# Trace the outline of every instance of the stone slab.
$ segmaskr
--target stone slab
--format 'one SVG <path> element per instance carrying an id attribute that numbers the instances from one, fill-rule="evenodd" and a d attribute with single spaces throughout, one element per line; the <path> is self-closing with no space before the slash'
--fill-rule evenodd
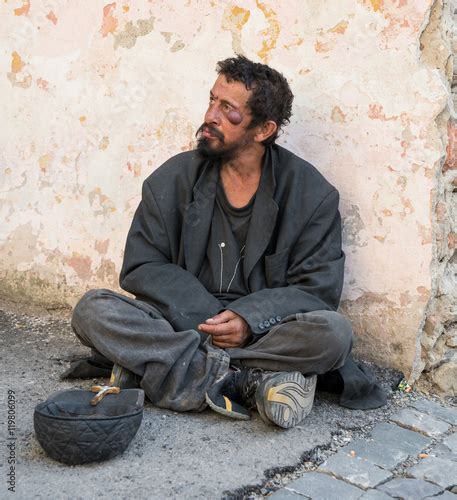
<path id="1" fill-rule="evenodd" d="M 457 451 L 453 451 L 443 443 L 440 443 L 435 447 L 431 453 L 433 455 L 439 457 L 443 459 L 450 460 L 457 462 Z"/>
<path id="2" fill-rule="evenodd" d="M 385 492 L 395 498 L 403 498 L 406 500 L 414 500 L 429 496 L 437 495 L 439 493 L 443 491 L 443 488 L 432 483 L 419 479 L 396 478 L 388 482 L 378 486 L 377 489 Z"/>
<path id="3" fill-rule="evenodd" d="M 387 445 L 395 446 L 403 450 L 410 455 L 417 455 L 430 444 L 432 440 L 428 437 L 424 436 L 420 433 L 409 430 L 392 423 L 381 423 L 375 426 L 371 434 L 371 438 L 377 442 L 381 442 Z"/>
<path id="4" fill-rule="evenodd" d="M 420 399 L 409 404 L 419 411 L 420 411 L 441 419 L 453 425 L 457 425 L 457 407 L 445 407 L 436 402 L 430 400 L 424 399 Z"/>
<path id="5" fill-rule="evenodd" d="M 438 496 L 433 496 L 425 497 L 430 499 L 434 498 L 436 500 L 456 500 L 457 496 L 455 494 L 451 493 L 448 491 L 444 491 L 444 493 L 443 493 Z"/>
<path id="6" fill-rule="evenodd" d="M 403 409 L 390 417 L 390 420 L 408 429 L 419 432 L 431 437 L 438 437 L 447 432 L 451 426 L 447 422 L 417 410 L 411 409 Z"/>
<path id="7" fill-rule="evenodd" d="M 392 469 L 408 458 L 409 453 L 396 443 L 368 440 L 357 439 L 348 445 L 342 448 L 341 452 L 361 458 L 373 464 L 386 469 Z"/>
<path id="8" fill-rule="evenodd" d="M 455 453 L 457 453 L 457 432 L 455 432 L 443 440 L 443 445 L 445 445 L 451 451 Z"/>
<path id="9" fill-rule="evenodd" d="M 430 456 L 422 460 L 416 465 L 408 469 L 408 473 L 417 478 L 432 482 L 446 489 L 451 487 L 457 485 L 457 462 L 439 457 Z"/>
<path id="10" fill-rule="evenodd" d="M 309 499 L 310 497 L 302 495 L 287 488 L 287 487 L 277 491 L 268 497 L 269 499 L 280 500 L 302 500 Z"/>
<path id="11" fill-rule="evenodd" d="M 373 489 L 367 491 L 358 499 L 361 500 L 390 500 L 393 498 L 392 497 L 380 491 Z M 340 499 L 343 500 L 345 499 Z"/>
<path id="12" fill-rule="evenodd" d="M 333 500 L 337 499 L 352 500 L 359 499 L 364 490 L 362 490 L 330 475 L 317 472 L 310 472 L 305 474 L 300 478 L 287 485 L 287 489 L 310 498 L 318 500 Z M 277 497 L 271 496 L 277 500 Z"/>
<path id="13" fill-rule="evenodd" d="M 379 484 L 388 480 L 392 475 L 390 472 L 375 465 L 359 457 L 354 457 L 347 453 L 340 450 L 337 454 L 331 457 L 323 463 L 319 470 L 330 473 L 345 480 L 346 481 L 362 488 L 374 488 Z"/>

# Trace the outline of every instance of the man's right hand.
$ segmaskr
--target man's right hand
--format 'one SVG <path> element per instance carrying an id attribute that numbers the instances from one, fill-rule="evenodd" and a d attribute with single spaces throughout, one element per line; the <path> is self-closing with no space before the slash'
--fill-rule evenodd
<path id="1" fill-rule="evenodd" d="M 226 348 L 243 347 L 251 337 L 252 333 L 248 324 L 243 318 L 234 312 L 229 310 L 226 310 L 206 320 L 205 323 L 198 325 L 198 329 L 202 332 L 211 335 L 213 345 L 222 349 Z"/>

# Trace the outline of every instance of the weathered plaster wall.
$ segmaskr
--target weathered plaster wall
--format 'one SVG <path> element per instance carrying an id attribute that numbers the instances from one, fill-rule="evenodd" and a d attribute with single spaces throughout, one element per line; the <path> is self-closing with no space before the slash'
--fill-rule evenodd
<path id="1" fill-rule="evenodd" d="M 420 40 L 429 23 L 433 0 L 360 0 L 204 1 L 69 1 L 4 0 L 0 5 L 1 23 L 0 95 L 2 114 L 0 145 L 1 202 L 0 207 L 0 274 L 3 294 L 19 300 L 34 300 L 49 304 L 73 304 L 84 289 L 101 286 L 116 287 L 126 232 L 139 198 L 142 180 L 169 156 L 192 147 L 193 135 L 202 120 L 217 61 L 237 52 L 270 64 L 287 75 L 296 96 L 293 121 L 279 142 L 316 165 L 340 189 L 347 260 L 346 284 L 342 308 L 351 318 L 358 336 L 357 350 L 367 358 L 411 372 L 414 362 L 418 374 L 419 345 L 426 309 L 432 297 L 437 177 L 445 151 L 444 124 L 437 119 L 446 108 L 449 90 L 443 69 L 423 59 Z"/>

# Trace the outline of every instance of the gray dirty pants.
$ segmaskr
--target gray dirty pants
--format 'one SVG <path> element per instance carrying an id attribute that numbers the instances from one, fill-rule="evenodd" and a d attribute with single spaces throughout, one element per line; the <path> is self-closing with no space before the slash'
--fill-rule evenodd
<path id="1" fill-rule="evenodd" d="M 285 318 L 257 340 L 242 348 L 219 349 L 211 344 L 210 339 L 194 330 L 176 331 L 154 306 L 109 290 L 102 289 L 87 292 L 75 307 L 72 319 L 72 328 L 83 344 L 94 349 L 109 360 L 126 368 L 142 377 L 141 385 L 153 405 L 178 411 L 201 410 L 205 407 L 205 392 L 217 379 L 228 371 L 230 365 L 262 368 L 273 371 L 298 371 L 304 374 L 322 374 L 341 367 L 352 347 L 352 330 L 348 321 L 340 314 L 330 311 L 318 311 L 294 314 Z"/>

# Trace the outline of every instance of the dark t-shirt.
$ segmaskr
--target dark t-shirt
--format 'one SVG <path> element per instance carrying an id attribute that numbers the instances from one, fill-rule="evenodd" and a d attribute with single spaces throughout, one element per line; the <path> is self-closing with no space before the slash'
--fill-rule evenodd
<path id="1" fill-rule="evenodd" d="M 210 292 L 226 306 L 232 301 L 249 293 L 244 280 L 243 269 L 243 263 L 245 251 L 245 245 L 250 223 L 251 215 L 255 199 L 255 194 L 245 207 L 235 208 L 229 202 L 219 178 L 213 216 L 208 241 L 206 254 L 198 279 L 206 288 Z"/>

